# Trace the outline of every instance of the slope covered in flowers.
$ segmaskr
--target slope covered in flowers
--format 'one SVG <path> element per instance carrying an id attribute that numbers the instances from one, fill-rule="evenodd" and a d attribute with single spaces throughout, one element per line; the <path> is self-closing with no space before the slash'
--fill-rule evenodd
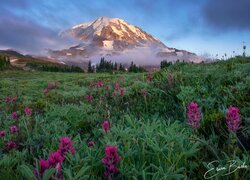
<path id="1" fill-rule="evenodd" d="M 250 61 L 246 58 L 240 58 L 211 64 L 190 64 L 178 63 L 155 73 L 126 74 L 94 74 L 70 73 L 25 72 L 14 70 L 0 73 L 0 169 L 0 179 L 134 179 L 201 179 L 209 169 L 208 164 L 214 160 L 218 160 L 222 163 L 227 160 L 234 160 L 239 164 L 244 162 L 250 166 L 249 154 L 250 146 L 250 72 Z M 227 176 L 223 176 L 224 171 L 217 175 L 226 178 L 248 178 L 249 169 L 240 169 Z M 205 177 L 213 176 L 212 172 Z"/>

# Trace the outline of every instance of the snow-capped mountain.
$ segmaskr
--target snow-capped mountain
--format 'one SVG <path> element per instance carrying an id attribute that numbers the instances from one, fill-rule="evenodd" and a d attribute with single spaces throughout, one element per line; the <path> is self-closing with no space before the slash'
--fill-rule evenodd
<path id="1" fill-rule="evenodd" d="M 90 60 L 95 61 L 99 61 L 100 57 L 107 57 L 111 60 L 128 62 L 133 61 L 139 64 L 158 64 L 161 60 L 166 59 L 170 61 L 181 60 L 199 62 L 200 58 L 194 54 L 189 52 L 168 47 L 159 40 L 155 38 L 138 27 L 134 26 L 123 20 L 118 18 L 113 18 L 101 17 L 92 22 L 85 23 L 77 25 L 61 33 L 60 36 L 69 36 L 74 38 L 78 40 L 80 43 L 67 49 L 56 51 L 50 51 L 51 56 L 60 59 L 68 60 L 73 61 L 86 61 Z"/>

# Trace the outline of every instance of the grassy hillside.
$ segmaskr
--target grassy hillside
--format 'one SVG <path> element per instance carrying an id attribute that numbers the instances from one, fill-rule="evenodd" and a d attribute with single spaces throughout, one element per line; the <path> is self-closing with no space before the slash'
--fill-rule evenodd
<path id="1" fill-rule="evenodd" d="M 198 179 L 214 176 L 227 179 L 246 179 L 250 178 L 250 86 L 250 58 L 238 57 L 230 60 L 207 64 L 195 64 L 177 63 L 153 74 L 143 73 L 105 74 L 34 72 L 8 70 L 0 73 L 0 131 L 5 131 L 6 134 L 0 132 L 0 157 L 0 179 L 39 179 L 48 177 L 71 179 Z M 235 132 L 229 131 L 226 118 L 229 106 L 238 107 L 240 116 L 241 128 Z M 188 125 L 190 104 L 193 100 L 197 104 L 200 115 L 200 127 L 198 128 Z M 217 175 L 209 163 L 215 160 L 219 160 L 213 167 L 226 167 L 226 170 L 219 171 Z M 234 171 L 229 175 L 225 175 L 229 169 L 229 160 L 235 160 Z M 248 168 L 235 169 L 245 162 Z M 67 138 L 59 139 L 66 136 L 70 138 L 72 143 Z M 107 146 L 114 145 L 117 149 Z M 32 109 L 32 114 L 27 108 Z M 13 124 L 18 129 L 13 128 Z"/>

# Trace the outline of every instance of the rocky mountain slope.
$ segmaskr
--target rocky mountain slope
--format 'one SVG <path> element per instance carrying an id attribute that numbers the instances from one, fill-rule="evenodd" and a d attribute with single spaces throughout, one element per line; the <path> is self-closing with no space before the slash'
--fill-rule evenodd
<path id="1" fill-rule="evenodd" d="M 92 22 L 77 25 L 61 33 L 60 36 L 69 36 L 74 38 L 79 41 L 79 43 L 67 49 L 53 51 L 49 51 L 51 57 L 58 59 L 65 62 L 72 62 L 79 63 L 91 60 L 95 62 L 99 61 L 100 57 L 105 57 L 111 60 L 120 61 L 129 63 L 133 61 L 139 64 L 149 65 L 158 64 L 161 60 L 166 59 L 170 61 L 176 61 L 177 59 L 187 61 L 200 62 L 201 58 L 190 52 L 168 47 L 159 40 L 155 38 L 138 27 L 134 26 L 123 20 L 118 18 L 113 18 L 101 17 Z"/>

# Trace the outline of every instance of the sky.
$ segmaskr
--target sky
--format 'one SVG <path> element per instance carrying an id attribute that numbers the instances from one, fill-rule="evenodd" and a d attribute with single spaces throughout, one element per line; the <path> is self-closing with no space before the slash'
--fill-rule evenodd
<path id="1" fill-rule="evenodd" d="M 60 49 L 72 45 L 73 41 L 69 39 L 64 39 L 58 36 L 59 33 L 77 24 L 92 21 L 99 17 L 115 17 L 123 19 L 129 23 L 139 27 L 163 42 L 166 46 L 190 51 L 200 55 L 216 56 L 221 57 L 226 53 L 228 57 L 232 55 L 234 50 L 236 54 L 242 54 L 243 41 L 247 47 L 247 54 L 250 55 L 250 0 L 150 0 L 41 0 L 37 1 L 33 0 L 1 0 L 0 7 L 0 49 L 11 48 L 27 53 L 40 53 L 46 51 L 46 49 Z"/>

